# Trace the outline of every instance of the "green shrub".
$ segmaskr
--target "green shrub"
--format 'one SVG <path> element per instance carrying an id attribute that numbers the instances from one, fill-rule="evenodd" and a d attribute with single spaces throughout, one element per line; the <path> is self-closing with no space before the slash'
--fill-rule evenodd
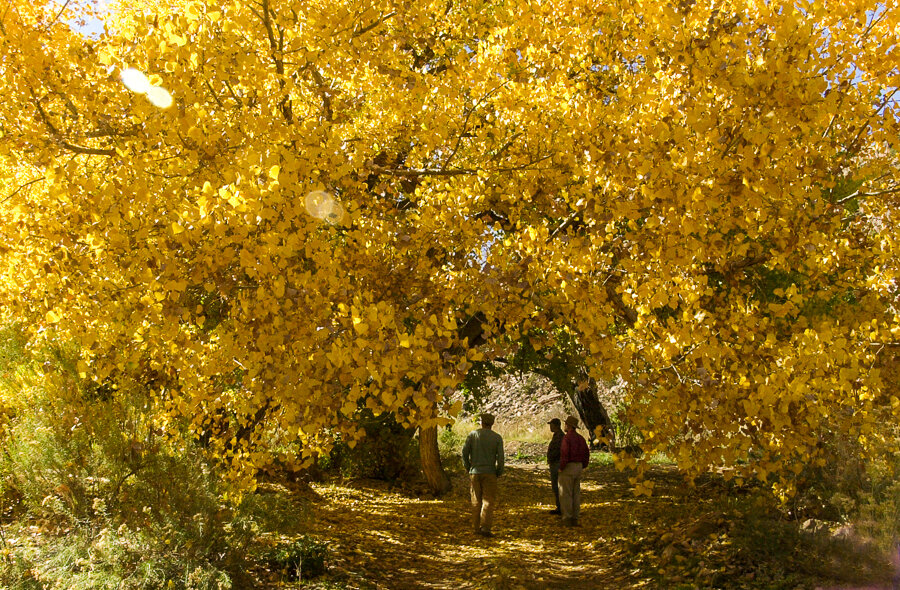
<path id="1" fill-rule="evenodd" d="M 0 582 L 10 583 L 12 588 L 52 590 L 129 590 L 133 589 L 228 590 L 232 588 L 231 578 L 226 572 L 207 562 L 198 562 L 185 559 L 176 547 L 162 547 L 151 531 L 132 530 L 123 526 L 117 529 L 103 529 L 95 533 L 81 529 L 39 545 L 17 547 L 8 563 L 0 562 Z"/>
<path id="2" fill-rule="evenodd" d="M 894 457 L 891 461 L 871 462 L 866 466 L 870 484 L 867 491 L 859 495 L 851 518 L 861 533 L 873 539 L 880 549 L 891 552 L 896 555 L 900 541 L 900 482 L 895 474 L 900 474 L 900 458 Z"/>
<path id="3" fill-rule="evenodd" d="M 19 538 L 17 546 L 0 546 L 0 587 L 18 590 L 77 588 L 220 590 L 248 586 L 247 557 L 258 535 L 282 528 L 291 521 L 298 531 L 304 523 L 302 507 L 273 494 L 247 494 L 236 504 L 223 498 L 236 498 L 238 490 L 230 489 L 217 465 L 209 461 L 201 448 L 187 441 L 162 437 L 152 425 L 152 396 L 140 383 L 123 381 L 98 388 L 78 376 L 65 354 L 56 350 L 45 370 L 43 358 L 7 355 L 0 371 L 15 372 L 18 379 L 1 383 L 3 398 L 20 400 L 0 440 L 0 499 L 6 509 L 0 516 L 4 536 Z M 39 539 L 33 539 L 25 524 L 41 523 Z"/>
<path id="4" fill-rule="evenodd" d="M 459 430 L 466 425 L 456 424 L 439 430 L 438 435 L 438 444 L 439 452 L 443 466 L 449 472 L 457 472 L 463 470 L 461 453 L 466 436 Z"/>
<path id="5" fill-rule="evenodd" d="M 390 481 L 406 477 L 417 471 L 417 449 L 413 429 L 406 428 L 397 423 L 393 415 L 385 414 L 375 417 L 369 409 L 361 410 L 356 420 L 365 432 L 365 437 L 352 448 L 346 443 L 338 443 L 327 460 L 319 463 L 324 468 L 337 468 L 345 478 L 369 478 Z"/>
<path id="6" fill-rule="evenodd" d="M 639 429 L 632 424 L 628 418 L 627 410 L 623 405 L 615 408 L 610 414 L 610 420 L 612 428 L 615 433 L 615 447 L 622 449 L 637 449 L 643 441 L 643 437 Z"/>
<path id="7" fill-rule="evenodd" d="M 303 581 L 323 575 L 326 571 L 326 561 L 328 553 L 327 547 L 313 537 L 304 535 L 289 543 L 275 548 L 269 554 L 267 559 L 269 566 L 282 574 L 287 581 Z"/>

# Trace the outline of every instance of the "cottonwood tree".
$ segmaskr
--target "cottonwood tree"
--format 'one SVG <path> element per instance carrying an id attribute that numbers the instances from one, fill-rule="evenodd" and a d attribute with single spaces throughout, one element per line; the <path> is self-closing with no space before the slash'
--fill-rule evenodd
<path id="1" fill-rule="evenodd" d="M 421 426 L 428 440 L 453 411 L 446 398 L 475 362 L 499 356 L 524 333 L 537 351 L 562 330 L 579 344 L 590 378 L 623 377 L 647 451 L 665 447 L 690 474 L 718 465 L 736 466 L 736 475 L 764 480 L 817 459 L 820 432 L 837 428 L 872 446 L 900 409 L 873 367 L 879 350 L 898 343 L 896 242 L 898 13 L 894 3 L 679 2 L 355 1 L 122 2 L 104 15 L 106 30 L 94 39 L 77 31 L 72 7 L 12 0 L 0 17 L 3 106 L 0 110 L 0 233 L 2 314 L 29 323 L 36 339 L 50 335 L 79 343 L 84 378 L 111 383 L 126 371 L 154 375 L 161 421 L 183 419 L 240 473 L 264 465 L 275 442 L 300 442 L 303 465 L 339 434 L 352 445 L 360 438 L 352 418 L 361 406 Z M 431 484 L 443 487 L 439 467 Z"/>

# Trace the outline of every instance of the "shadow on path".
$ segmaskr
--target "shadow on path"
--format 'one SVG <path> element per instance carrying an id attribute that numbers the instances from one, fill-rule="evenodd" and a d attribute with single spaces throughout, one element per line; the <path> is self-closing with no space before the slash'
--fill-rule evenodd
<path id="1" fill-rule="evenodd" d="M 582 527 L 562 528 L 559 517 L 549 514 L 552 498 L 545 465 L 512 464 L 500 481 L 493 539 L 482 538 L 470 530 L 467 476 L 455 473 L 452 492 L 439 499 L 417 498 L 386 483 L 372 480 L 312 485 L 315 535 L 328 544 L 331 556 L 329 580 L 321 588 L 461 590 L 475 588 L 510 590 L 557 588 L 600 589 L 643 588 L 698 588 L 891 588 L 889 564 L 879 555 L 835 543 L 827 534 L 820 538 L 801 532 L 797 522 L 787 522 L 774 506 L 760 508 L 759 497 L 746 488 L 730 487 L 717 478 L 705 478 L 694 488 L 687 486 L 672 466 L 651 466 L 648 477 L 655 485 L 653 497 L 634 497 L 626 475 L 610 465 L 592 465 L 585 473 L 582 485 Z"/>
<path id="2" fill-rule="evenodd" d="M 349 484 L 326 484 L 313 486 L 321 498 L 316 503 L 316 535 L 327 540 L 335 557 L 331 565 L 364 588 L 415 588 L 454 589 L 488 587 L 497 588 L 615 588 L 643 586 L 639 571 L 623 558 L 634 525 L 662 518 L 674 500 L 657 482 L 657 494 L 650 499 L 633 497 L 626 476 L 607 465 L 588 468 L 582 487 L 582 528 L 562 528 L 559 517 L 548 513 L 552 500 L 545 467 L 538 465 L 510 465 L 500 482 L 493 538 L 488 539 L 475 535 L 470 528 L 467 479 L 461 473 L 453 477 L 453 490 L 443 498 L 423 500 L 394 491 L 384 482 L 360 481 Z M 657 467 L 654 479 L 681 481 Z"/>

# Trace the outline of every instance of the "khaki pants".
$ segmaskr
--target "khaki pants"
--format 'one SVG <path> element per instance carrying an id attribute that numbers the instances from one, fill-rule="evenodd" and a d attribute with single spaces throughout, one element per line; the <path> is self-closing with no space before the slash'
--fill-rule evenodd
<path id="1" fill-rule="evenodd" d="M 493 474 L 470 474 L 470 481 L 471 500 L 472 514 L 472 521 L 476 532 L 480 531 L 487 532 L 491 531 L 497 488 L 497 476 Z"/>
<path id="2" fill-rule="evenodd" d="M 580 518 L 580 485 L 583 468 L 582 463 L 568 463 L 559 473 L 560 500 L 562 516 L 564 520 L 569 519 L 576 521 Z"/>

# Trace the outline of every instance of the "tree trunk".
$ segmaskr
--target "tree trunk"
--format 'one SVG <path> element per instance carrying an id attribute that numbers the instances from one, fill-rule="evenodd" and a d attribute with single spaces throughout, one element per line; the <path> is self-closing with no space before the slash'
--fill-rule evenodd
<path id="1" fill-rule="evenodd" d="M 600 402 L 597 393 L 596 383 L 591 379 L 591 386 L 579 390 L 575 385 L 567 389 L 570 399 L 578 412 L 582 422 L 588 429 L 588 437 L 592 444 L 600 444 L 599 440 L 596 440 L 595 431 L 597 427 L 601 427 L 602 436 L 606 436 L 609 442 L 608 447 L 615 448 L 615 434 L 608 413 Z"/>
<path id="2" fill-rule="evenodd" d="M 425 428 L 419 428 L 419 439 L 420 457 L 423 471 L 430 488 L 435 495 L 441 495 L 449 491 L 451 487 L 451 483 L 444 471 L 441 463 L 437 439 L 437 426 L 432 426 Z"/>
<path id="3" fill-rule="evenodd" d="M 615 448 L 615 433 L 609 416 L 599 399 L 597 382 L 579 370 L 575 369 L 567 372 L 555 371 L 543 371 L 537 370 L 536 372 L 548 378 L 557 390 L 567 395 L 578 413 L 581 423 L 587 427 L 587 433 L 586 437 L 593 445 L 604 447 L 596 438 L 595 429 L 600 425 L 602 434 L 609 440 L 608 447 L 611 449 Z M 578 388 L 578 383 L 586 379 L 588 383 L 587 387 Z"/>

